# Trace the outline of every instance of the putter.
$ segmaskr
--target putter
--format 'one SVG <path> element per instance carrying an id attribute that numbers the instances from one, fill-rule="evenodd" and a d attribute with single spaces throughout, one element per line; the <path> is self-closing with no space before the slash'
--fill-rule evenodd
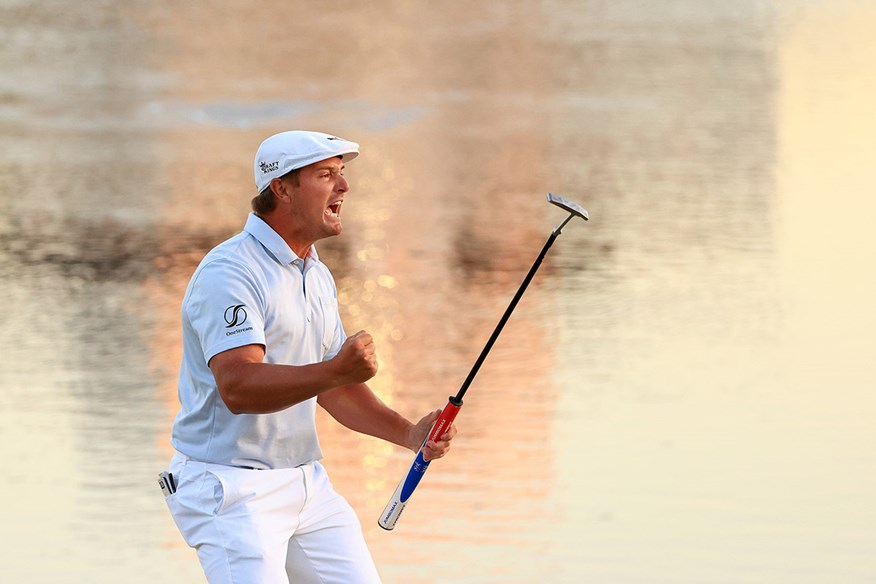
<path id="1" fill-rule="evenodd" d="M 573 217 L 577 216 L 588 222 L 589 218 L 589 215 L 586 209 L 585 209 L 580 205 L 561 196 L 551 193 L 547 194 L 547 200 L 551 203 L 565 210 L 570 213 L 570 216 L 559 226 L 554 230 L 558 235 L 561 230 Z"/>
<path id="2" fill-rule="evenodd" d="M 559 195 L 549 193 L 546 200 L 570 213 L 568 217 L 553 229 L 551 234 L 505 312 L 462 386 L 455 399 L 461 404 L 464 395 L 500 334 L 511 314 L 517 305 L 541 264 L 548 251 L 567 223 L 575 217 L 579 217 L 586 221 L 589 221 L 589 214 L 582 206 Z"/>
<path id="3" fill-rule="evenodd" d="M 548 251 L 567 223 L 576 216 L 586 221 L 589 220 L 588 212 L 580 205 L 563 197 L 550 193 L 547 197 L 549 202 L 570 213 L 566 219 L 554 228 L 548 239 L 476 361 L 456 396 L 450 396 L 449 400 L 424 441 L 411 467 L 396 488 L 377 523 L 385 530 L 393 530 L 408 501 L 431 463 L 424 458 L 423 448 L 427 442 L 439 440 L 449 428 L 462 406 L 464 396 L 508 320 L 539 267 Z"/>

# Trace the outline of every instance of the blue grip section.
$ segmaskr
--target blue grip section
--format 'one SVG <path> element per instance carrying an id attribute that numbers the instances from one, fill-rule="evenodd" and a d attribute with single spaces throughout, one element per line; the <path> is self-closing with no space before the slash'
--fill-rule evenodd
<path id="1" fill-rule="evenodd" d="M 400 495 L 400 501 L 404 503 L 413 493 L 428 468 L 431 461 L 425 461 L 422 449 L 417 455 L 405 480 Z"/>

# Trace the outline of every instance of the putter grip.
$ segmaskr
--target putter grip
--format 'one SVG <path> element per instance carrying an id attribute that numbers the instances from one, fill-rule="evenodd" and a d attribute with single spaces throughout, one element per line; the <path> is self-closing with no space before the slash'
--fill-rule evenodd
<path id="1" fill-rule="evenodd" d="M 450 427 L 462 406 L 462 401 L 450 396 L 447 404 L 427 435 L 408 472 L 398 485 L 391 497 L 380 517 L 378 523 L 383 529 L 392 530 L 397 522 L 408 501 L 428 468 L 431 461 L 426 461 L 423 452 L 423 447 L 429 441 L 438 440 Z"/>

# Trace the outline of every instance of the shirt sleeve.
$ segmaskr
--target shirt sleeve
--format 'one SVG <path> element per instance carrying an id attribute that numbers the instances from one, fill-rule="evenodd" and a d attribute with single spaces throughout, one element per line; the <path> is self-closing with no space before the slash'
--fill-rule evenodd
<path id="1" fill-rule="evenodd" d="M 265 302 L 252 273 L 243 265 L 224 259 L 218 259 L 204 266 L 196 277 L 184 306 L 185 312 L 192 328 L 198 336 L 206 364 L 218 353 L 242 346 L 253 344 L 265 345 Z"/>

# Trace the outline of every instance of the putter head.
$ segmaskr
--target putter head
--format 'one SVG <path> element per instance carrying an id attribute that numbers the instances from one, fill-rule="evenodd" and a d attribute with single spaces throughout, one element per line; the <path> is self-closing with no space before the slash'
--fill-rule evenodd
<path id="1" fill-rule="evenodd" d="M 590 219 L 587 210 L 580 205 L 561 196 L 551 193 L 547 194 L 547 200 L 551 203 L 574 215 L 579 217 L 586 221 Z"/>

